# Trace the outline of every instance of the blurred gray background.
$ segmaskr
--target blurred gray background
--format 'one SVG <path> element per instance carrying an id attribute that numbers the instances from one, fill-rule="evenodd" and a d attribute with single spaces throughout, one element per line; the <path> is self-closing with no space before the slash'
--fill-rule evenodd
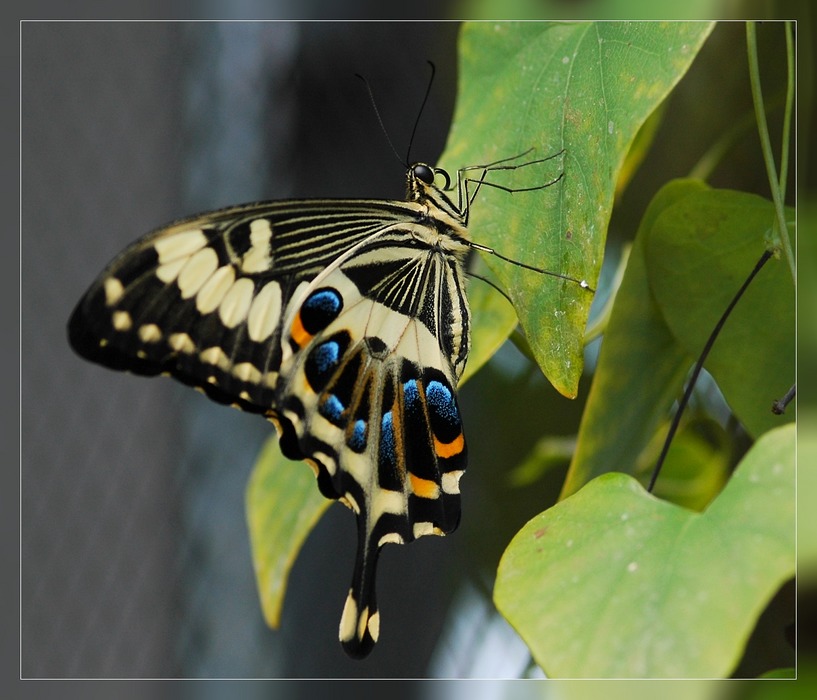
<path id="1" fill-rule="evenodd" d="M 337 643 L 337 625 L 351 574 L 355 535 L 354 517 L 342 506 L 333 506 L 310 537 L 293 570 L 279 632 L 265 627 L 255 589 L 244 511 L 244 489 L 256 455 L 273 428 L 263 420 L 215 405 L 172 380 L 136 378 L 85 363 L 70 352 L 64 327 L 74 304 L 111 258 L 133 239 L 177 217 L 240 202 L 296 196 L 403 197 L 403 168 L 390 151 L 356 73 L 362 73 L 372 85 L 388 132 L 402 156 L 428 80 L 428 59 L 437 63 L 437 78 L 411 154 L 433 163 L 443 148 L 455 95 L 456 23 L 23 23 L 22 53 L 22 676 L 44 678 L 517 676 L 526 673 L 528 655 L 508 627 L 496 617 L 485 593 L 505 535 L 489 533 L 490 510 L 479 511 L 480 482 L 468 475 L 471 498 L 458 534 L 385 550 L 380 568 L 379 599 L 383 620 L 382 641 L 365 663 L 348 660 Z M 467 564 L 475 554 L 467 546 L 482 535 L 495 542 L 485 569 Z M 497 448 L 524 454 L 525 443 L 511 433 Z M 490 422 L 469 432 L 490 441 Z M 526 379 L 513 391 L 516 399 L 530 389 Z"/>

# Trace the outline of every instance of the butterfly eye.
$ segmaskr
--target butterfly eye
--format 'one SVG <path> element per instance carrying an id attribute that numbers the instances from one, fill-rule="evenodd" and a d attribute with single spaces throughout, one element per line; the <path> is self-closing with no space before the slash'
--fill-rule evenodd
<path id="1" fill-rule="evenodd" d="M 434 171 L 427 165 L 421 163 L 413 165 L 413 173 L 417 178 L 427 184 L 432 184 L 434 179 Z"/>
<path id="2" fill-rule="evenodd" d="M 434 171 L 436 175 L 437 174 L 442 175 L 445 180 L 445 184 L 443 188 L 445 190 L 449 190 L 451 186 L 451 180 L 449 175 L 447 171 L 443 169 L 439 168 Z"/>

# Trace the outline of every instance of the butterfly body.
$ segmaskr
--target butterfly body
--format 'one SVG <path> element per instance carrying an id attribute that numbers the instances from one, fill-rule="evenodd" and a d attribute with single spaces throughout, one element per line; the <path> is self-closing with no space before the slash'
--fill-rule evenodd
<path id="1" fill-rule="evenodd" d="M 69 323 L 69 341 L 81 356 L 109 367 L 147 375 L 170 374 L 220 402 L 266 416 L 277 426 L 282 452 L 289 458 L 306 460 L 314 470 L 321 493 L 348 505 L 357 516 L 359 539 L 353 578 L 340 624 L 340 639 L 351 656 L 366 656 L 378 638 L 379 624 L 374 582 L 378 552 L 385 543 L 405 543 L 427 534 L 449 534 L 458 524 L 460 512 L 459 480 L 466 466 L 466 448 L 455 390 L 470 351 L 470 317 L 465 290 L 464 260 L 470 249 L 466 234 L 467 215 L 433 184 L 435 170 L 420 163 L 407 169 L 407 201 L 351 200 L 292 200 L 234 207 L 183 220 L 147 235 L 115 258 L 78 304 Z"/>

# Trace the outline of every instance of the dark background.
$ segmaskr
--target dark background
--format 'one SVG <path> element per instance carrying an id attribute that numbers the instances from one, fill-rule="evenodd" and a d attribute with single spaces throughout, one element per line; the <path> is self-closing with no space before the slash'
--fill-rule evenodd
<path id="1" fill-rule="evenodd" d="M 191 213 L 245 201 L 293 196 L 404 196 L 404 168 L 389 150 L 357 72 L 369 79 L 390 135 L 402 157 L 429 77 L 427 59 L 437 63 L 437 78 L 411 156 L 434 162 L 444 144 L 454 100 L 456 23 L 27 23 L 22 26 L 23 220 L 22 257 L 22 673 L 24 677 L 270 677 L 467 675 L 495 615 L 475 590 L 491 578 L 464 587 L 460 563 L 466 537 L 428 538 L 407 548 L 387 548 L 381 560 L 379 594 L 383 623 L 382 642 L 364 663 L 347 660 L 337 643 L 337 627 L 350 576 L 355 541 L 353 516 L 335 505 L 310 538 L 293 571 L 280 632 L 268 631 L 262 620 L 250 561 L 243 500 L 248 476 L 261 444 L 273 428 L 263 420 L 218 406 L 167 379 L 145 380 L 91 366 L 71 354 L 64 326 L 74 304 L 107 262 L 126 244 L 160 224 Z M 519 642 L 513 655 L 490 653 L 491 665 L 479 664 L 481 675 L 519 675 L 528 661 Z M 454 597 L 478 616 L 465 632 L 446 621 Z M 479 517 L 470 504 L 464 516 L 479 528 Z M 514 636 L 501 624 L 500 641 Z"/>

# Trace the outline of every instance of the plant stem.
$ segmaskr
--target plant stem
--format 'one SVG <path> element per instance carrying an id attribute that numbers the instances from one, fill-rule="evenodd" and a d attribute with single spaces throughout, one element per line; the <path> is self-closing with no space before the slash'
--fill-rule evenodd
<path id="1" fill-rule="evenodd" d="M 759 74 L 759 66 L 757 54 L 756 27 L 755 22 L 747 22 L 746 26 L 750 81 L 761 146 L 775 208 L 778 237 L 789 265 L 793 281 L 796 285 L 796 275 L 794 258 L 785 219 L 784 207 L 780 184 L 785 184 L 785 176 L 777 176 L 765 112 Z M 783 150 L 785 154 L 789 148 L 787 142 Z M 787 164 L 787 155 L 782 158 Z"/>
<path id="2" fill-rule="evenodd" d="M 787 80 L 786 103 L 785 107 L 781 148 L 781 164 L 779 186 L 781 194 L 781 198 L 785 201 L 788 167 L 790 133 L 793 110 L 795 77 L 793 36 L 791 22 L 785 22 L 787 58 Z"/>
<path id="3" fill-rule="evenodd" d="M 652 474 L 647 490 L 652 492 L 676 432 L 680 424 L 682 415 L 689 401 L 698 378 L 706 359 L 729 316 L 740 299 L 755 277 L 772 255 L 772 251 L 766 250 L 762 255 L 751 272 L 733 298 L 713 329 L 694 367 L 671 424 Z"/>

